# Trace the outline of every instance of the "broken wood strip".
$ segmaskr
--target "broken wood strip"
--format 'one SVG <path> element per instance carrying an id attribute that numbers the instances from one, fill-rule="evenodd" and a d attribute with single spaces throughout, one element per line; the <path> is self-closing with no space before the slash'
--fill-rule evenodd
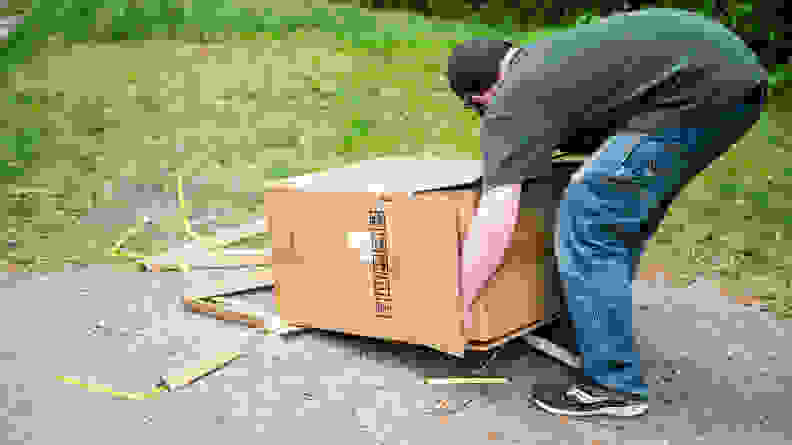
<path id="1" fill-rule="evenodd" d="M 536 329 L 543 321 L 538 321 L 531 324 L 511 331 L 504 335 L 483 341 L 479 340 L 468 340 L 470 350 L 477 351 L 486 351 L 494 347 L 507 342 L 514 338 L 524 335 Z"/>
<path id="2" fill-rule="evenodd" d="M 192 312 L 205 313 L 210 314 L 219 320 L 226 321 L 235 321 L 240 322 L 246 325 L 250 328 L 257 329 L 263 329 L 274 330 L 264 321 L 248 314 L 232 311 L 218 310 L 218 305 L 205 303 L 200 303 L 189 299 L 191 300 L 185 302 Z"/>
<path id="3" fill-rule="evenodd" d="M 209 303 L 205 302 L 206 298 L 202 299 L 185 296 L 182 302 L 193 312 L 204 313 L 213 315 L 217 319 L 225 321 L 237 321 L 246 324 L 248 328 L 261 329 L 266 329 L 274 332 L 282 327 L 277 327 L 267 326 L 267 322 L 256 317 L 256 315 L 247 313 L 230 310 L 224 310 L 219 307 L 223 305 L 222 303 L 218 304 Z M 289 323 L 288 326 L 295 329 L 308 328 L 305 324 Z"/>

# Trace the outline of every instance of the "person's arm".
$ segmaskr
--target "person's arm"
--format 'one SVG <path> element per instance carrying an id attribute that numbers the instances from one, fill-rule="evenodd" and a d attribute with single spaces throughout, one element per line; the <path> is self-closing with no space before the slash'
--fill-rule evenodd
<path id="1" fill-rule="evenodd" d="M 474 216 L 468 237 L 463 243 L 460 259 L 460 291 L 464 298 L 464 323 L 467 328 L 472 325 L 471 303 L 503 261 L 504 252 L 511 242 L 519 211 L 520 185 L 527 179 L 552 175 L 552 150 L 565 141 L 575 128 L 573 118 L 587 102 L 587 94 L 593 91 L 580 89 L 578 79 L 588 76 L 587 72 L 571 69 L 559 63 L 574 58 L 579 52 L 578 43 L 564 36 L 543 40 L 516 57 L 507 74 L 494 91 L 483 94 L 473 101 L 489 103 L 483 116 L 480 137 L 481 151 L 484 158 L 483 183 L 497 187 L 480 200 L 478 215 Z M 563 48 L 559 49 L 556 40 L 560 40 Z"/>
<path id="2" fill-rule="evenodd" d="M 519 204 L 520 184 L 497 187 L 482 195 L 479 202 L 478 211 L 474 214 L 471 225 L 463 242 L 460 269 L 460 288 L 464 301 L 464 325 L 467 330 L 472 326 L 472 301 L 480 293 L 503 260 L 505 250 L 510 244 L 518 216 Z"/>

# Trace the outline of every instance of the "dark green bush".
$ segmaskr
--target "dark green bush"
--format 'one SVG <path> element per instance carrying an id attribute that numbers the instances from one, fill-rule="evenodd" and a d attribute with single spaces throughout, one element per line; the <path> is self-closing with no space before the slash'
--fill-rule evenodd
<path id="1" fill-rule="evenodd" d="M 776 70 L 778 65 L 787 64 L 792 53 L 792 29 L 784 17 L 789 17 L 792 7 L 786 6 L 786 2 L 715 0 L 638 0 L 634 1 L 614 0 L 581 0 L 571 1 L 533 0 L 527 1 L 511 0 L 331 0 L 337 3 L 351 3 L 360 7 L 375 9 L 403 9 L 421 13 L 425 16 L 503 26 L 513 26 L 515 30 L 525 31 L 540 27 L 557 26 L 569 26 L 591 22 L 596 17 L 603 17 L 617 12 L 655 7 L 686 9 L 711 17 L 730 27 L 758 54 L 762 63 L 772 71 Z"/>

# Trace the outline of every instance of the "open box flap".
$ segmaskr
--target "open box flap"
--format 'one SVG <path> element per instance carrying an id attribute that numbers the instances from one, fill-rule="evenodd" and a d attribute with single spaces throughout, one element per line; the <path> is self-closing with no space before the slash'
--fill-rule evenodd
<path id="1" fill-rule="evenodd" d="M 483 171 L 483 163 L 479 160 L 448 160 L 428 159 L 424 160 L 402 159 L 378 159 L 376 160 L 366 160 L 353 165 L 286 179 L 283 183 L 295 185 L 298 190 L 307 191 L 338 192 L 397 192 L 413 193 L 431 191 L 466 189 L 480 187 Z M 582 165 L 581 160 L 563 158 L 552 161 L 554 168 L 567 168 Z M 526 179 L 526 183 L 534 181 L 543 182 L 543 178 Z"/>
<path id="2" fill-rule="evenodd" d="M 461 186 L 474 183 L 480 179 L 482 174 L 482 162 L 477 160 L 434 160 L 380 159 L 363 161 L 356 165 L 333 169 L 288 179 L 287 183 L 295 185 L 299 190 L 306 191 L 339 192 L 398 192 L 412 193 L 446 187 Z"/>

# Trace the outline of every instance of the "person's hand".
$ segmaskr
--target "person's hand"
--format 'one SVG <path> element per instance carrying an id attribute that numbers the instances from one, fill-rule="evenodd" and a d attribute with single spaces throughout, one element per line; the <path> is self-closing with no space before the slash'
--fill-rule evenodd
<path id="1" fill-rule="evenodd" d="M 471 96 L 471 102 L 485 107 L 490 105 L 495 95 L 496 88 L 499 82 L 503 80 L 503 73 L 499 72 L 498 78 L 498 82 L 491 87 L 487 91 L 482 92 L 482 95 L 477 95 Z"/>
<path id="2" fill-rule="evenodd" d="M 466 328 L 470 328 L 472 324 L 472 307 L 473 301 L 479 294 L 503 260 L 504 252 L 510 243 L 518 217 L 520 184 L 494 188 L 481 197 L 478 210 L 474 216 L 468 233 L 463 243 L 460 276 L 460 288 L 464 301 L 464 323 Z"/>

